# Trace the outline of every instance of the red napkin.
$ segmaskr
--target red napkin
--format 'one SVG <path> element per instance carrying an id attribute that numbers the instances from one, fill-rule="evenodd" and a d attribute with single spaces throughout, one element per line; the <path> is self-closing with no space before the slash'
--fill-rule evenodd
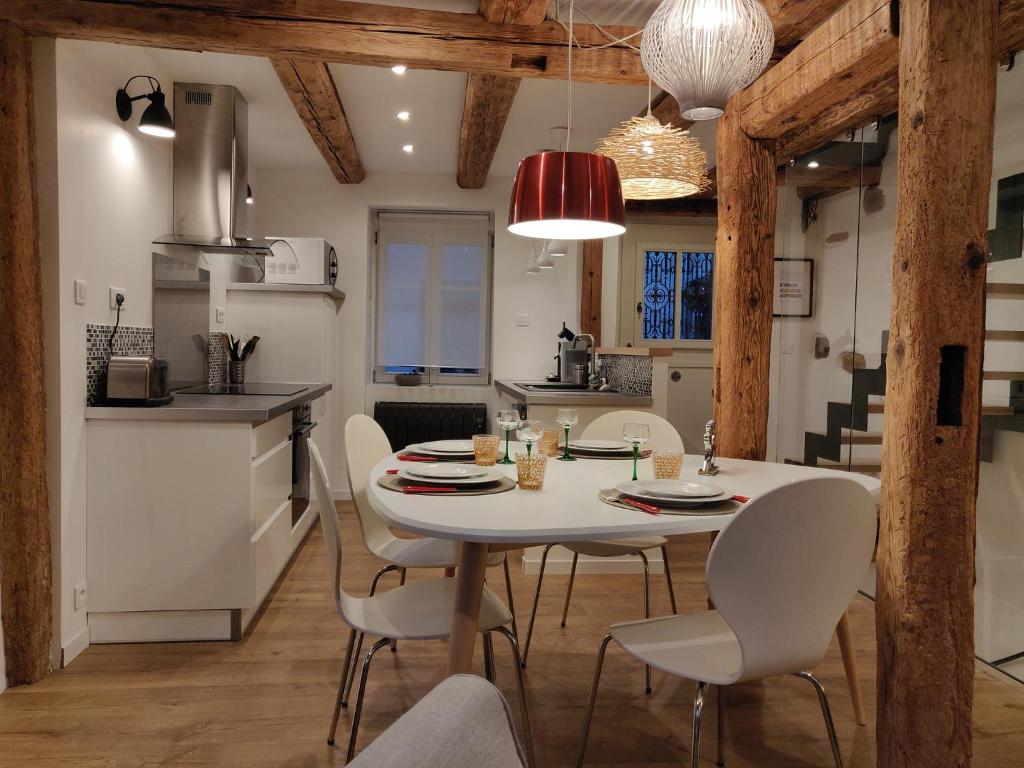
<path id="1" fill-rule="evenodd" d="M 741 503 L 745 503 L 750 501 L 750 497 L 745 496 L 741 495 L 733 495 L 730 500 L 736 501 Z"/>
<path id="2" fill-rule="evenodd" d="M 656 515 L 660 515 L 661 511 L 658 507 L 641 502 L 630 498 L 622 497 L 621 502 L 641 510 L 649 514 Z"/>
<path id="3" fill-rule="evenodd" d="M 395 457 L 401 461 L 435 462 L 439 459 L 405 453 L 407 454 L 399 454 Z"/>
<path id="4" fill-rule="evenodd" d="M 386 470 L 386 475 L 395 475 L 399 473 L 401 471 L 398 469 L 390 469 Z"/>
<path id="5" fill-rule="evenodd" d="M 421 486 L 409 485 L 402 488 L 403 493 L 412 494 L 419 493 L 456 492 L 457 488 L 453 487 L 433 486 Z"/>

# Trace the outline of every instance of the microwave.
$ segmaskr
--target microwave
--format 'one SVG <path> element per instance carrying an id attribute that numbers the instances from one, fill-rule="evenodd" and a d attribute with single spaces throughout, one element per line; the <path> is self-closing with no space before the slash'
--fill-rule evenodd
<path id="1" fill-rule="evenodd" d="M 327 241 L 321 238 L 285 237 L 287 238 L 269 238 L 276 241 L 271 247 L 272 256 L 265 259 L 265 282 L 280 284 L 326 285 L 336 286 L 338 272 L 338 261 L 334 247 Z"/>

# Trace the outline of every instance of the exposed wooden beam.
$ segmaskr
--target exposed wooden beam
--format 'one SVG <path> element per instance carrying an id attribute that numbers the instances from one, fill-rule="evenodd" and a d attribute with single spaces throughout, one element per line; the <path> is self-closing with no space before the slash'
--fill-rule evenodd
<path id="1" fill-rule="evenodd" d="M 881 166 L 853 166 L 823 165 L 813 169 L 799 166 L 793 167 L 783 166 L 778 173 L 779 185 L 794 186 L 842 187 L 847 188 L 876 185 L 880 182 Z"/>
<path id="2" fill-rule="evenodd" d="M 764 461 L 767 448 L 776 202 L 776 164 L 766 143 L 753 140 L 743 132 L 732 104 L 717 125 L 718 223 L 714 288 L 714 416 L 719 432 L 719 450 L 721 456 Z"/>
<path id="3" fill-rule="evenodd" d="M 682 217 L 713 217 L 717 215 L 718 207 L 717 199 L 691 196 L 690 197 L 659 200 L 626 200 L 626 211 L 630 214 L 635 214 Z"/>
<path id="4" fill-rule="evenodd" d="M 14 26 L 0 21 L 0 166 L 0 320 L 0 370 L 5 371 L 0 388 L 0 512 L 0 595 L 7 683 L 14 685 L 36 682 L 49 672 L 52 609 L 50 536 L 46 473 L 45 399 L 43 387 L 43 329 L 37 201 L 33 156 L 34 150 L 31 51 L 29 38 Z"/>
<path id="5" fill-rule="evenodd" d="M 325 62 L 284 59 L 271 59 L 274 68 L 309 134 L 339 183 L 360 183 L 366 176 L 335 84 Z"/>
<path id="6" fill-rule="evenodd" d="M 827 19 L 848 0 L 765 0 L 764 5 L 773 24 L 776 48 L 785 48 L 793 46 L 801 40 L 811 31 Z"/>
<path id="7" fill-rule="evenodd" d="M 30 33 L 135 45 L 386 66 L 400 61 L 410 67 L 508 76 L 567 79 L 566 31 L 554 21 L 535 25 L 490 23 L 478 15 L 331 0 L 291 0 L 288 4 L 266 0 L 165 0 L 156 5 L 142 0 L 6 0 L 0 4 L 0 19 L 10 20 Z M 637 53 L 623 45 L 577 52 L 573 61 L 573 78 L 584 83 L 644 84 L 648 81 Z M 582 44 L 607 42 L 607 38 L 590 25 L 576 25 L 576 35 Z M 637 30 L 617 27 L 609 31 L 617 36 Z"/>
<path id="8" fill-rule="evenodd" d="M 480 13 L 487 21 L 502 23 L 535 25 L 544 21 L 548 4 L 547 0 L 480 0 Z"/>
<path id="9" fill-rule="evenodd" d="M 581 263 L 581 304 L 580 321 L 582 332 L 593 335 L 596 347 L 601 345 L 602 285 L 603 263 L 603 239 L 581 241 L 580 245 Z"/>
<path id="10" fill-rule="evenodd" d="M 882 768 L 970 768 L 972 757 L 972 708 L 974 669 L 974 612 L 975 548 L 987 254 L 988 205 L 991 181 L 996 80 L 998 0 L 901 0 L 899 68 L 899 188 L 892 266 L 892 301 L 887 359 L 886 416 L 884 423 L 881 520 L 877 564 L 876 627 L 878 650 L 877 767 Z"/>

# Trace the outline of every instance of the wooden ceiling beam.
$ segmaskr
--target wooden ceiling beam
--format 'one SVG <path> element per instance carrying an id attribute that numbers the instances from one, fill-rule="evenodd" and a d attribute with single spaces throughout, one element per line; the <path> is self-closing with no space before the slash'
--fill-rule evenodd
<path id="1" fill-rule="evenodd" d="M 361 163 L 346 115 L 335 84 L 326 64 L 322 62 L 306 61 L 275 58 L 271 60 L 280 80 L 314 143 L 324 158 L 339 183 L 360 183 L 365 177 L 365 172 Z"/>
<path id="2" fill-rule="evenodd" d="M 498 23 L 536 25 L 544 21 L 548 5 L 547 0 L 480 0 L 480 15 L 488 21 Z"/>
<path id="3" fill-rule="evenodd" d="M 658 200 L 626 200 L 626 212 L 631 215 L 635 214 L 680 217 L 717 217 L 717 199 L 691 196 L 689 197 Z"/>
<path id="4" fill-rule="evenodd" d="M 567 76 L 566 31 L 554 21 L 535 25 L 490 23 L 478 15 L 348 2 L 344 0 L 294 0 L 284 3 L 261 0 L 165 0 L 157 5 L 142 0 L 5 0 L 0 5 L 0 17 L 33 34 L 134 45 L 382 66 L 403 63 L 412 68 L 565 80 Z M 646 84 L 647 78 L 636 52 L 622 45 L 577 52 L 573 61 L 573 79 L 582 82 L 622 84 Z M 575 34 L 583 45 L 607 42 L 607 38 L 591 25 L 576 25 Z M 611 35 L 630 34 L 635 28 L 610 28 Z"/>
<path id="5" fill-rule="evenodd" d="M 876 185 L 880 182 L 881 166 L 855 166 L 823 165 L 813 169 L 805 167 L 781 167 L 777 174 L 779 185 L 803 187 L 833 187 L 850 188 Z"/>
<path id="6" fill-rule="evenodd" d="M 764 5 L 773 24 L 776 48 L 788 48 L 800 42 L 804 37 L 838 10 L 848 0 L 765 0 Z"/>

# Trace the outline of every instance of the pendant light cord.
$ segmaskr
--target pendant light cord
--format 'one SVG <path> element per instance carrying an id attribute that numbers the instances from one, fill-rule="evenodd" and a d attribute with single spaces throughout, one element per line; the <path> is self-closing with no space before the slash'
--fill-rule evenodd
<path id="1" fill-rule="evenodd" d="M 647 116 L 649 117 L 651 116 L 652 108 L 652 81 L 650 77 L 648 77 L 648 93 Z"/>
<path id="2" fill-rule="evenodd" d="M 569 42 L 567 63 L 568 85 L 567 131 L 566 140 L 566 152 L 571 151 L 572 114 L 573 96 L 572 66 L 573 52 L 573 34 L 574 12 L 574 0 L 570 0 L 569 9 L 569 19 L 568 38 Z"/>

